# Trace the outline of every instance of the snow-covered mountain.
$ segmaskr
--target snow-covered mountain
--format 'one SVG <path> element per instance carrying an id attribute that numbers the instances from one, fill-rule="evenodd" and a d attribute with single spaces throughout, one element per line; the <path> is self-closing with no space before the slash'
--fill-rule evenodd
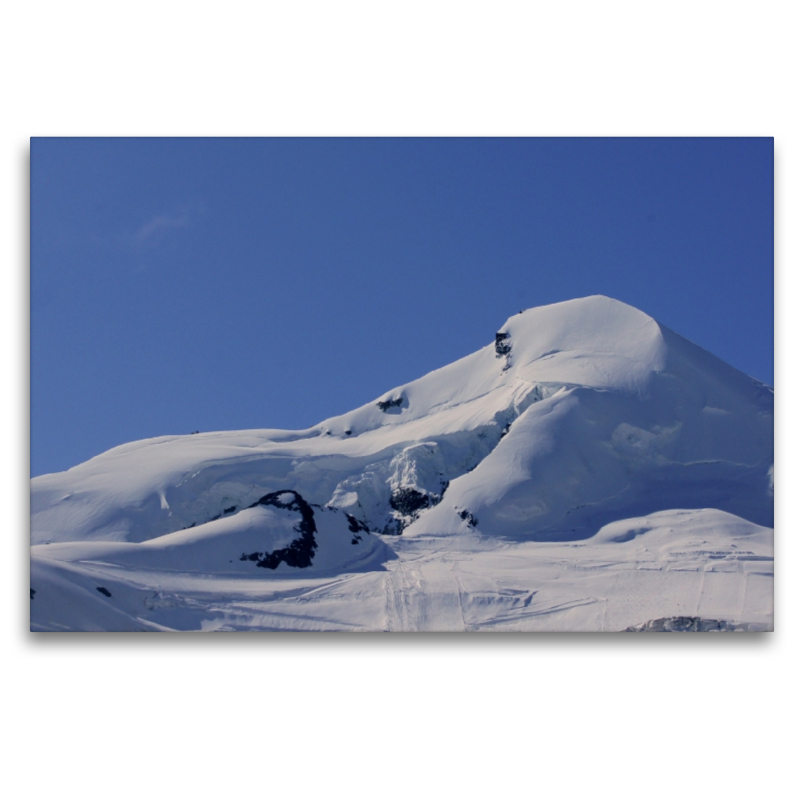
<path id="1" fill-rule="evenodd" d="M 499 628 L 574 630 L 672 629 L 676 625 L 769 629 L 772 623 L 773 392 L 628 305 L 598 296 L 527 310 L 511 318 L 482 350 L 389 392 L 367 405 L 303 431 L 259 430 L 159 437 L 118 447 L 68 471 L 32 480 L 31 624 L 33 629 L 230 629 L 449 630 Z"/>

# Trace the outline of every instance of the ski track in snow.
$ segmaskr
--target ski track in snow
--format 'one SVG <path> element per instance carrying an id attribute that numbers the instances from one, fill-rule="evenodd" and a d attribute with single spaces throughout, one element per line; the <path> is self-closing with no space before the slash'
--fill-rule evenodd
<path id="1" fill-rule="evenodd" d="M 237 579 L 142 570 L 134 571 L 106 564 L 82 562 L 69 565 L 92 585 L 107 586 L 116 597 L 124 586 L 129 592 L 130 629 L 151 624 L 166 629 L 224 630 L 453 631 L 619 631 L 652 619 L 668 616 L 693 616 L 753 625 L 757 629 L 770 629 L 772 562 L 767 555 L 716 550 L 710 563 L 706 550 L 661 552 L 662 537 L 647 550 L 634 540 L 620 545 L 619 559 L 609 559 L 606 546 L 592 543 L 569 546 L 573 553 L 568 558 L 557 543 L 527 543 L 506 545 L 498 551 L 479 538 L 461 542 L 461 548 L 442 549 L 442 540 L 396 542 L 398 558 L 384 571 L 321 577 L 281 577 Z M 46 585 L 33 603 L 46 602 Z M 771 540 L 762 534 L 759 549 L 766 549 Z"/>

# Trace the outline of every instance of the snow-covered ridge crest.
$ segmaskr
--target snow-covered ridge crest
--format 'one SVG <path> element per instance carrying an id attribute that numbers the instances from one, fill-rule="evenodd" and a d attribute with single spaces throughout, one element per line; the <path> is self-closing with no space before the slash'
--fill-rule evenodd
<path id="1" fill-rule="evenodd" d="M 516 538 L 582 538 L 600 522 L 668 507 L 717 507 L 761 524 L 771 524 L 772 392 L 628 305 L 606 297 L 595 296 L 527 310 L 510 318 L 485 348 L 306 431 L 258 430 L 161 437 L 118 447 L 66 472 L 32 480 L 32 543 L 85 540 L 142 542 L 235 514 L 272 491 L 295 490 L 312 505 L 340 507 L 372 531 L 419 536 L 470 532 Z"/>
<path id="2" fill-rule="evenodd" d="M 497 334 L 507 337 L 504 341 L 509 350 L 505 357 L 509 374 L 540 382 L 568 384 L 598 388 L 640 388 L 653 372 L 663 371 L 666 355 L 666 345 L 659 324 L 641 311 L 615 300 L 602 296 L 594 296 L 527 310 L 509 319 Z"/>

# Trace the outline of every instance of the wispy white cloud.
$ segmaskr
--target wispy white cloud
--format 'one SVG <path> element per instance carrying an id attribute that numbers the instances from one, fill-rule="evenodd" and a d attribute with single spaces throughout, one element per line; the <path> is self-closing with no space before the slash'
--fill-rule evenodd
<path id="1" fill-rule="evenodd" d="M 191 217 L 187 208 L 171 213 L 164 213 L 156 216 L 140 227 L 134 236 L 135 242 L 141 246 L 158 245 L 171 230 L 189 227 L 191 223 Z"/>

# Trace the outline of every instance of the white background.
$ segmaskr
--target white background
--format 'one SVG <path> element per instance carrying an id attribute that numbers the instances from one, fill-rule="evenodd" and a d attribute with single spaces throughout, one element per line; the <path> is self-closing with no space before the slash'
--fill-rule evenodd
<path id="1" fill-rule="evenodd" d="M 798 477 L 787 454 L 797 446 L 796 382 L 798 219 L 797 26 L 782 2 L 583 3 L 369 2 L 221 3 L 164 1 L 115 4 L 74 1 L 7 5 L 2 22 L 2 314 L 4 436 L 3 479 L 9 490 L 4 556 L 3 784 L 13 797 L 194 797 L 418 796 L 699 797 L 787 796 L 793 791 L 797 712 L 798 548 L 790 502 Z M 776 174 L 777 426 L 776 633 L 762 636 L 517 636 L 185 635 L 31 635 L 28 631 L 28 140 L 31 135 L 199 135 L 775 135 Z"/>

